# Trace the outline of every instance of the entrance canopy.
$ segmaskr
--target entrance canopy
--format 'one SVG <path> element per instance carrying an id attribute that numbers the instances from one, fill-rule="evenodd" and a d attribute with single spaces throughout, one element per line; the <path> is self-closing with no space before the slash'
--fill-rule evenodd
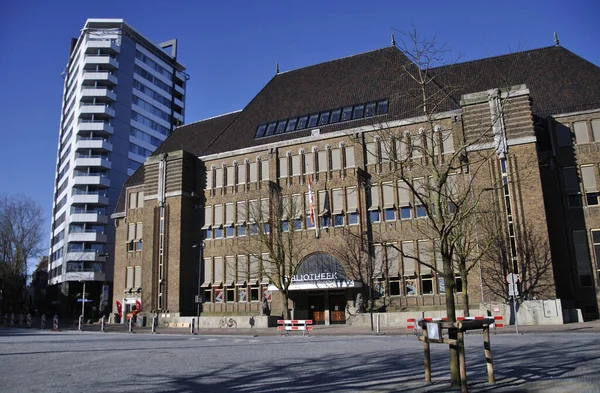
<path id="1" fill-rule="evenodd" d="M 291 277 L 291 283 L 289 290 L 333 289 L 342 289 L 347 288 L 362 287 L 361 281 L 348 280 L 344 268 L 336 258 L 326 253 L 314 253 L 305 258 L 301 263 L 295 275 Z M 275 286 L 270 286 L 269 290 L 276 290 Z"/>

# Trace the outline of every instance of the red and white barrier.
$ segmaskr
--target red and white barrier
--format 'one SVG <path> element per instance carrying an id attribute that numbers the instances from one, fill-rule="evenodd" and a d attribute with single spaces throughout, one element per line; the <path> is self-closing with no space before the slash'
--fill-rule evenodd
<path id="1" fill-rule="evenodd" d="M 313 325 L 312 327 L 313 321 L 311 320 L 278 320 L 278 330 L 283 331 L 287 334 L 289 334 L 289 331 L 303 331 L 303 337 L 307 331 L 313 330 Z"/>
<path id="2" fill-rule="evenodd" d="M 56 314 L 53 318 L 53 327 L 52 331 L 56 332 L 60 330 L 59 329 L 58 317 Z"/>
<path id="3" fill-rule="evenodd" d="M 504 328 L 503 318 L 501 315 L 497 315 L 493 317 L 495 322 L 490 327 L 497 328 Z M 415 318 L 408 318 L 406 328 L 409 329 L 415 330 L 419 329 L 418 322 Z M 460 316 L 456 318 L 457 322 L 468 320 L 482 320 L 486 318 L 491 318 L 484 316 L 478 316 L 464 317 Z M 447 317 L 440 318 L 436 318 L 426 317 L 426 318 L 419 319 L 427 322 L 438 321 L 447 321 Z"/>

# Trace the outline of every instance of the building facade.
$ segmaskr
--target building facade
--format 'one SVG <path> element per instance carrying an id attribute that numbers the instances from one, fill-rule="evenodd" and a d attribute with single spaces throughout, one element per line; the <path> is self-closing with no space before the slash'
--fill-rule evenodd
<path id="1" fill-rule="evenodd" d="M 295 319 L 311 318 L 318 323 L 344 323 L 370 303 L 381 312 L 445 310 L 446 296 L 454 296 L 460 310 L 468 295 L 470 308 L 489 309 L 515 295 L 540 307 L 531 312 L 533 324 L 564 315 L 563 310 L 579 309 L 586 318 L 598 318 L 598 277 L 596 215 L 599 156 L 594 156 L 600 115 L 600 68 L 557 46 L 422 71 L 394 46 L 275 75 L 243 110 L 179 127 L 124 185 L 114 216 L 116 224 L 114 310 L 141 306 L 143 311 L 172 317 L 195 316 L 286 314 L 283 298 Z M 443 228 L 456 225 L 461 216 L 461 237 L 448 238 Z M 506 283 L 507 273 L 519 274 L 520 280 L 514 288 Z M 407 71 L 432 83 L 417 84 Z M 455 260 L 446 258 L 451 246 Z M 547 300 L 559 309 L 549 310 Z"/>
<path id="2" fill-rule="evenodd" d="M 56 312 L 71 315 L 82 309 L 76 302 L 80 297 L 84 281 L 87 286 L 89 314 L 95 309 L 97 315 L 107 304 L 113 278 L 112 251 L 114 247 L 114 225 L 110 219 L 122 185 L 171 133 L 173 129 L 184 123 L 184 103 L 186 79 L 185 69 L 177 60 L 177 40 L 155 45 L 120 19 L 88 19 L 78 38 L 72 39 L 68 62 L 63 74 L 64 85 L 59 134 L 49 253 L 49 295 Z"/>

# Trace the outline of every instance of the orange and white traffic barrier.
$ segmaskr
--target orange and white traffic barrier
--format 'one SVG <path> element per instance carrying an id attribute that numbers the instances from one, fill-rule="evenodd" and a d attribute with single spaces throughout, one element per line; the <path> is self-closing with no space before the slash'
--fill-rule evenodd
<path id="1" fill-rule="evenodd" d="M 26 322 L 26 326 L 27 328 L 31 328 L 32 322 L 32 318 L 31 314 L 28 314 L 27 317 Z"/>
<path id="2" fill-rule="evenodd" d="M 503 320 L 503 316 L 499 315 L 495 315 L 497 316 L 494 316 L 494 325 L 493 323 L 494 328 L 503 328 L 504 326 Z"/>
<path id="3" fill-rule="evenodd" d="M 307 331 L 313 330 L 313 325 L 312 327 L 313 321 L 311 320 L 277 320 L 279 330 L 289 335 L 289 331 L 303 331 L 303 337 Z"/>
<path id="4" fill-rule="evenodd" d="M 40 324 L 40 330 L 44 330 L 45 329 L 46 321 L 46 316 L 44 313 L 41 317 Z"/>

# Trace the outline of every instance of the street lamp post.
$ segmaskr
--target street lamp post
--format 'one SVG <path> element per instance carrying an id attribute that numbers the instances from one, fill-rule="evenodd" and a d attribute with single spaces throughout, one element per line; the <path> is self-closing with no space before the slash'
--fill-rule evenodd
<path id="1" fill-rule="evenodd" d="M 82 307 L 81 314 L 82 324 L 84 320 L 84 316 L 85 308 L 84 310 L 85 304 L 85 298 L 86 282 L 85 280 L 81 280 L 82 284 L 83 282 L 82 299 Z"/>
<path id="2" fill-rule="evenodd" d="M 197 319 L 200 317 L 201 292 L 201 279 L 203 267 L 202 264 L 203 250 L 205 246 L 205 242 L 201 242 L 199 245 L 193 244 L 192 248 L 198 249 L 198 258 L 196 264 L 198 271 L 196 281 L 197 279 L 196 290 L 193 292 L 196 292 L 195 297 Z"/>

